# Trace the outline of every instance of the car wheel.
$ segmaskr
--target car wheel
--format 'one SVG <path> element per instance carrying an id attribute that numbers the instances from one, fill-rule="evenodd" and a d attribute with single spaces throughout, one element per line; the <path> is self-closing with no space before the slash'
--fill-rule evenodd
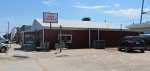
<path id="1" fill-rule="evenodd" d="M 118 51 L 122 51 L 122 48 L 118 48 Z"/>
<path id="2" fill-rule="evenodd" d="M 141 53 L 144 53 L 144 50 L 141 50 Z"/>
<path id="3" fill-rule="evenodd" d="M 7 50 L 6 47 L 2 47 L 0 51 L 3 53 L 6 53 Z"/>

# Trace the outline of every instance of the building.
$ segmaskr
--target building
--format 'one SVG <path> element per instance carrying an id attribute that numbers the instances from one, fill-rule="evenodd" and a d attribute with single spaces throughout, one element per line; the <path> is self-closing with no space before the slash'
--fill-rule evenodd
<path id="1" fill-rule="evenodd" d="M 20 27 L 15 27 L 11 30 L 11 34 L 14 34 L 14 38 L 11 40 L 14 41 L 17 43 L 20 43 L 21 45 L 22 41 L 22 39 L 23 35 L 22 37 L 23 32 L 27 32 L 32 31 L 31 28 L 31 26 L 29 25 L 23 25 Z M 14 30 L 15 30 L 15 31 L 14 32 Z"/>
<path id="2" fill-rule="evenodd" d="M 142 24 L 133 24 L 128 26 L 127 28 L 133 31 L 139 31 L 144 33 L 145 34 L 150 34 L 150 22 L 146 22 Z"/>
<path id="3" fill-rule="evenodd" d="M 48 23 L 43 23 L 43 21 L 39 19 L 35 19 L 33 22 L 32 26 L 31 28 L 32 32 L 30 32 L 30 36 L 31 34 L 33 39 L 34 40 L 38 47 L 42 48 L 46 46 L 51 49 L 54 49 L 57 42 L 58 44 L 60 40 L 64 42 L 65 42 L 67 48 L 92 48 L 95 40 L 103 40 L 106 47 L 111 46 L 119 46 L 120 40 L 122 37 L 127 36 L 133 36 L 140 35 L 138 34 L 142 32 L 137 32 L 131 31 L 127 29 L 120 29 L 112 28 L 110 23 L 97 22 L 87 21 L 59 21 L 59 23 L 58 24 L 54 23 L 52 23 L 52 27 L 50 29 L 50 24 Z M 24 32 L 24 34 L 29 34 L 29 32 Z"/>

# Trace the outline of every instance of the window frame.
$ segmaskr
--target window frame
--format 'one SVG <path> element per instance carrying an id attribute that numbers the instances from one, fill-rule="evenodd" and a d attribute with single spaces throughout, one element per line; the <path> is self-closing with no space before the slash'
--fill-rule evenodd
<path id="1" fill-rule="evenodd" d="M 66 40 L 68 41 L 64 43 L 72 43 L 72 34 L 62 34 L 60 35 L 59 33 L 58 38 L 60 41 L 60 36 L 62 40 L 62 36 L 66 36 L 70 37 L 70 40 Z M 62 41 L 64 41 L 63 39 Z"/>

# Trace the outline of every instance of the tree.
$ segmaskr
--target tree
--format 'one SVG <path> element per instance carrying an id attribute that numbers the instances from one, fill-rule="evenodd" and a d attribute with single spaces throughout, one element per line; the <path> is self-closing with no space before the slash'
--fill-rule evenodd
<path id="1" fill-rule="evenodd" d="M 86 17 L 82 18 L 82 21 L 91 21 L 91 18 L 89 17 Z"/>

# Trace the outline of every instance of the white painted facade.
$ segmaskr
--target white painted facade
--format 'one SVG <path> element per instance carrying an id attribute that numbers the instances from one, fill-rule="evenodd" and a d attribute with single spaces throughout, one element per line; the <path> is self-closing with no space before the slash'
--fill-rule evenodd
<path id="1" fill-rule="evenodd" d="M 128 26 L 128 29 L 131 30 L 143 32 L 145 34 L 150 34 L 150 22 L 145 22 L 147 23 L 139 24 L 133 24 Z"/>

